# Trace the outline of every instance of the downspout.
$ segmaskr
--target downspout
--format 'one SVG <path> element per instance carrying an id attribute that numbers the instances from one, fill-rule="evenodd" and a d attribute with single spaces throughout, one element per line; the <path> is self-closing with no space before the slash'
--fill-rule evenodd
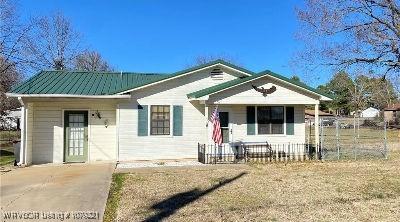
<path id="1" fill-rule="evenodd" d="M 16 165 L 20 166 L 26 163 L 25 159 L 26 147 L 26 112 L 25 105 L 21 97 L 18 97 L 18 100 L 22 106 L 21 109 L 21 134 L 20 149 L 19 156 L 20 154 L 19 161 Z"/>

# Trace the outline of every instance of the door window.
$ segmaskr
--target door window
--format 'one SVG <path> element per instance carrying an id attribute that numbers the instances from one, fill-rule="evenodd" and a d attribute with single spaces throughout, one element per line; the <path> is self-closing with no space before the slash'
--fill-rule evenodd
<path id="1" fill-rule="evenodd" d="M 229 143 L 229 113 L 227 112 L 219 112 L 220 124 L 221 128 L 222 140 L 223 143 Z"/>

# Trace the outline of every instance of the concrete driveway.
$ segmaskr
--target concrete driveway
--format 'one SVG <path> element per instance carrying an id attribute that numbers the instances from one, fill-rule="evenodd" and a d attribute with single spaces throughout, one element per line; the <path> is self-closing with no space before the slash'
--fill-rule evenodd
<path id="1" fill-rule="evenodd" d="M 0 201 L 2 213 L 1 219 L 5 221 L 5 213 L 16 212 L 30 212 L 34 211 L 34 214 L 24 214 L 25 219 L 19 221 L 36 219 L 39 221 L 49 221 L 49 217 L 60 217 L 52 221 L 84 221 L 102 221 L 104 211 L 113 172 L 115 164 L 109 163 L 105 164 L 75 164 L 35 166 L 13 170 L 1 175 L 1 186 Z M 69 215 L 69 219 L 65 218 Z"/>

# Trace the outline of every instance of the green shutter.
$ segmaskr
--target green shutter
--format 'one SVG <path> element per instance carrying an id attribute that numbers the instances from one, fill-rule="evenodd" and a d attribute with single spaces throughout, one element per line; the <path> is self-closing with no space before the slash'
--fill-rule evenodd
<path id="1" fill-rule="evenodd" d="M 255 135 L 255 107 L 253 106 L 247 106 L 247 135 Z"/>
<path id="2" fill-rule="evenodd" d="M 289 135 L 294 135 L 294 107 L 286 107 L 286 134 Z"/>
<path id="3" fill-rule="evenodd" d="M 176 136 L 182 136 L 183 126 L 183 106 L 173 106 L 173 135 Z"/>
<path id="4" fill-rule="evenodd" d="M 138 136 L 148 136 L 148 106 L 146 105 L 138 105 Z"/>

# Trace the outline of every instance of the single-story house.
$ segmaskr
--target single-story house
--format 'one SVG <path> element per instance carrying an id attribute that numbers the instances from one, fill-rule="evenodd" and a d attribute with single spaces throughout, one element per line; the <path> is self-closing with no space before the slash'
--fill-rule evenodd
<path id="1" fill-rule="evenodd" d="M 211 138 L 212 124 L 208 124 L 213 110 L 218 107 L 224 144 L 233 144 L 237 142 L 268 142 L 272 144 L 287 143 L 305 143 L 305 105 L 314 105 L 317 118 L 320 101 L 329 101 L 330 97 L 311 87 L 267 70 L 258 73 L 233 65 L 222 60 L 217 60 L 209 63 L 169 74 L 139 73 L 124 73 L 69 71 L 42 71 L 14 88 L 6 95 L 18 98 L 22 105 L 21 144 L 21 164 L 76 162 L 90 162 L 100 160 L 122 161 L 143 160 L 197 158 L 198 144 L 213 144 Z"/>
<path id="2" fill-rule="evenodd" d="M 360 117 L 366 118 L 370 118 L 379 117 L 380 115 L 380 110 L 377 109 L 372 107 L 368 107 L 370 108 L 364 109 L 364 110 L 360 112 Z"/>
<path id="3" fill-rule="evenodd" d="M 400 120 L 400 103 L 395 103 L 391 105 L 386 107 L 384 110 L 384 117 L 385 121 L 389 122 L 390 123 L 394 122 L 397 119 L 395 118 L 399 118 Z"/>

